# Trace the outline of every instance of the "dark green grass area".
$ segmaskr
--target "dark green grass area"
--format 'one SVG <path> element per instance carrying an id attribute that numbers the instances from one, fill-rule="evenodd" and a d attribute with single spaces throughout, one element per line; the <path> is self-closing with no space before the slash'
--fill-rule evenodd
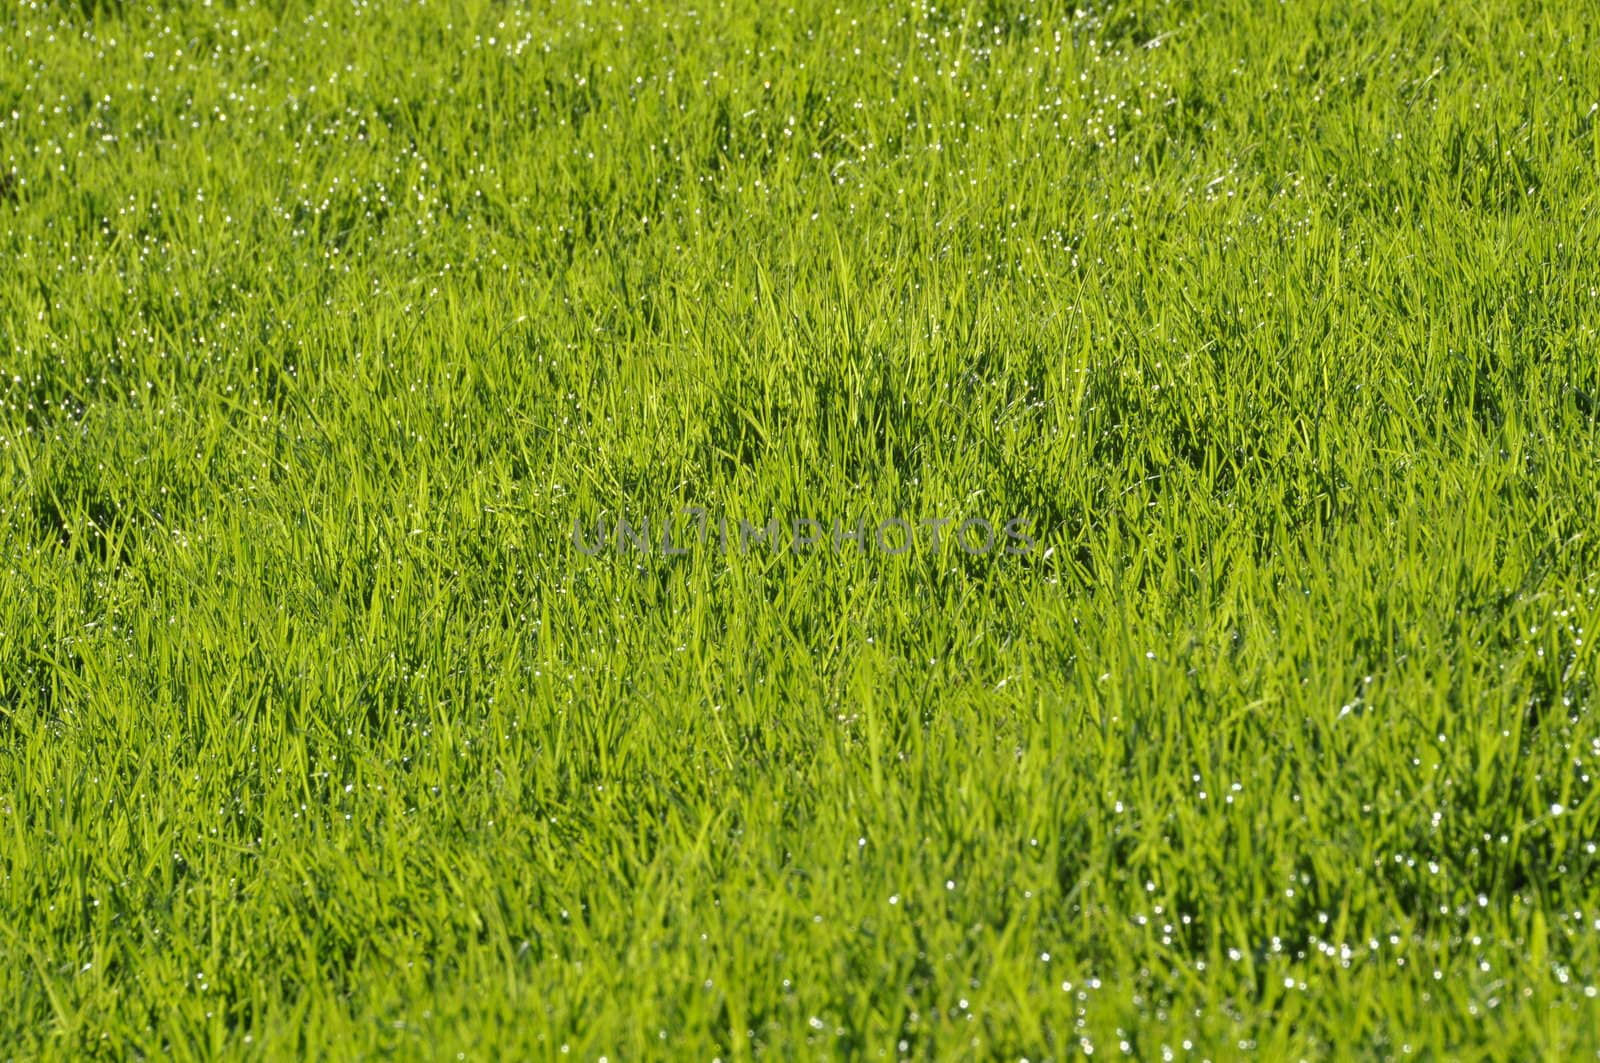
<path id="1" fill-rule="evenodd" d="M 1600 43 L 1585 5 L 1362 2 L 892 5 L 568 2 L 537 6 L 453 0 L 423 4 L 12 4 L 0 20 L 0 1058 L 1028 1058 L 1577 1058 L 1600 1050 L 1600 727 L 1592 713 L 1600 578 Z M 867 547 L 717 549 L 692 537 L 691 506 L 732 523 L 865 521 Z M 672 524 L 688 554 L 578 549 L 573 527 Z M 967 519 L 1030 519 L 1034 550 L 969 554 L 949 534 Z M 869 530 L 888 517 L 955 522 L 891 556 Z"/>

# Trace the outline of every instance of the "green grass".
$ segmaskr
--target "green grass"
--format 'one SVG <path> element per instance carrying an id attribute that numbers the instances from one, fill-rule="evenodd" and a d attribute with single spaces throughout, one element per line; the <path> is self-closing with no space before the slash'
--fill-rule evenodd
<path id="1" fill-rule="evenodd" d="M 1600 42 L 1583 4 L 1336 2 L 851 4 L 441 4 L 16 4 L 0 16 L 0 1058 L 1015 1058 L 1574 1058 L 1600 1050 L 1600 728 L 1592 711 L 1600 579 Z M 1039 548 L 1026 554 L 822 549 L 583 554 L 570 540 L 574 521 L 667 518 L 692 505 L 732 520 L 1032 519 Z"/>

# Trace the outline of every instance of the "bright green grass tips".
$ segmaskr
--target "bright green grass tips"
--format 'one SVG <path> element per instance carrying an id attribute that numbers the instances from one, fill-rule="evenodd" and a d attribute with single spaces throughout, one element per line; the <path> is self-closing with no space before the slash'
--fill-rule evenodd
<path id="1" fill-rule="evenodd" d="M 1586 4 L 1341 2 L 821 4 L 431 3 L 11 3 L 0 21 L 0 1058 L 881 1059 L 1592 1058 L 1600 1047 L 1600 725 L 1592 713 L 1600 587 L 1600 45 Z M 975 553 L 917 532 L 910 549 L 577 550 L 572 530 L 693 513 L 748 523 L 1028 520 L 1037 550 Z"/>

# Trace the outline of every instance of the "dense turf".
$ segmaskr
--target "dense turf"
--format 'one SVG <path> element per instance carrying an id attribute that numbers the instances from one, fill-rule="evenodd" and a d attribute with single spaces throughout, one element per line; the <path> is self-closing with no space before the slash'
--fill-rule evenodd
<path id="1" fill-rule="evenodd" d="M 1593 714 L 1600 508 L 1600 43 L 1581 4 L 1367 2 L 879 5 L 690 3 L 513 5 L 453 0 L 421 5 L 11 5 L 0 27 L 0 1055 L 561 1058 L 921 1057 L 1568 1056 L 1600 1049 L 1600 728 Z M 718 519 L 827 524 L 819 547 L 719 547 Z M 1036 549 L 973 555 L 949 538 L 956 522 L 1031 519 Z M 903 555 L 876 546 L 873 525 L 950 517 L 938 551 L 924 526 Z M 578 548 L 621 518 L 651 524 L 653 551 Z M 867 544 L 827 540 L 861 519 Z"/>

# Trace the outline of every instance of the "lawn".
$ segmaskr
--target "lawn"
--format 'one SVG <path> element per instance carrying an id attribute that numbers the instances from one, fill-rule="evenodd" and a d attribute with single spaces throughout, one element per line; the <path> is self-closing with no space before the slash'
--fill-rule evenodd
<path id="1" fill-rule="evenodd" d="M 733 0 L 264 3 L 14 2 L 0 20 L 0 1059 L 1060 1059 L 1571 1059 L 1600 1053 L 1600 724 L 1594 716 L 1600 537 L 1600 22 L 1586 3 L 1362 0 L 737 4 Z"/>

